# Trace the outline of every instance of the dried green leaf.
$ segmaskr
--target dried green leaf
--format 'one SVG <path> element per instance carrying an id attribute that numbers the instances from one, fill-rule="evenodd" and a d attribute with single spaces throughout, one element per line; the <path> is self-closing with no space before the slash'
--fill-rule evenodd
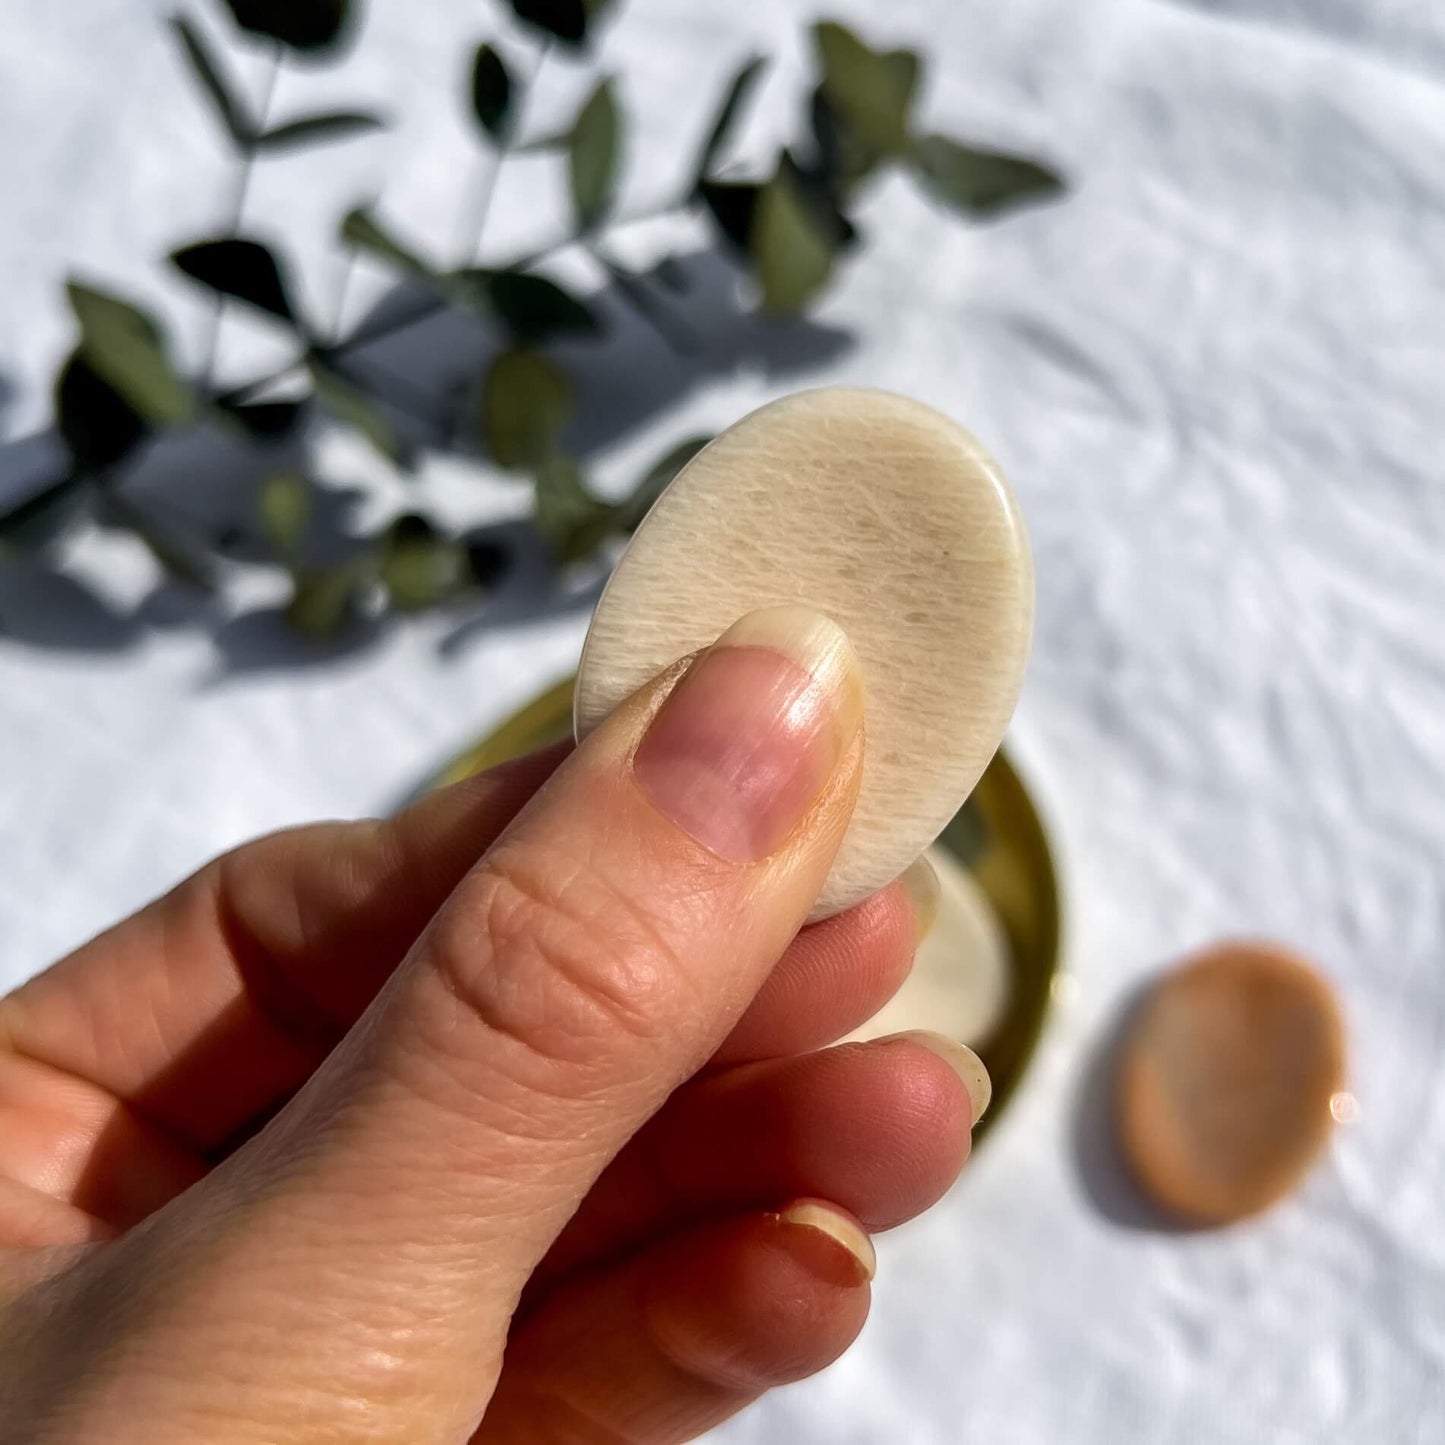
<path id="1" fill-rule="evenodd" d="M 595 552 L 609 537 L 634 531 L 662 492 L 711 438 L 696 436 L 671 449 L 652 466 L 629 498 L 614 505 L 590 493 L 575 459 L 556 453 L 536 470 L 535 523 L 561 564 L 579 561 Z"/>
<path id="2" fill-rule="evenodd" d="M 351 10 L 350 0 L 223 0 L 236 22 L 243 30 L 260 37 L 277 41 L 292 49 L 303 52 L 323 51 L 334 45 L 342 38 Z"/>
<path id="3" fill-rule="evenodd" d="M 266 246 L 249 239 L 227 238 L 197 243 L 177 250 L 170 258 L 176 267 L 197 282 L 220 294 L 240 300 L 288 322 L 297 323 L 297 316 L 276 258 Z"/>
<path id="4" fill-rule="evenodd" d="M 823 86 L 819 85 L 813 90 L 810 102 L 810 120 L 817 158 L 816 170 L 839 187 L 850 188 L 867 177 L 878 165 L 880 157 L 871 147 L 865 145 L 828 97 Z"/>
<path id="5" fill-rule="evenodd" d="M 262 484 L 258 496 L 258 509 L 264 534 L 278 556 L 289 559 L 298 556 L 312 516 L 312 487 L 308 479 L 299 472 L 289 471 L 273 475 Z"/>
<path id="6" fill-rule="evenodd" d="M 579 560 L 594 551 L 606 536 L 617 530 L 616 508 L 590 493 L 575 458 L 555 453 L 538 466 L 535 478 L 535 521 L 538 531 L 547 542 L 560 562 L 564 564 Z"/>
<path id="7" fill-rule="evenodd" d="M 571 192 L 578 229 L 583 233 L 590 232 L 603 220 L 614 201 L 619 177 L 621 156 L 621 118 L 610 79 L 604 78 L 598 84 L 578 115 L 570 137 L 568 157 Z"/>
<path id="8" fill-rule="evenodd" d="M 464 549 L 468 575 L 474 585 L 484 588 L 494 587 L 504 577 L 514 564 L 513 553 L 507 546 L 493 537 L 477 536 L 465 542 Z"/>
<path id="9" fill-rule="evenodd" d="M 782 166 L 760 196 L 750 242 L 750 249 L 761 293 L 763 311 L 780 316 L 800 314 L 828 282 L 834 266 L 835 243 L 818 222 L 789 170 Z"/>
<path id="10" fill-rule="evenodd" d="M 475 269 L 457 273 L 448 279 L 451 284 L 480 299 L 507 329 L 514 340 L 522 344 L 537 343 L 561 337 L 594 334 L 600 329 L 597 317 L 585 303 L 550 279 L 520 271 Z"/>
<path id="11" fill-rule="evenodd" d="M 248 435 L 259 441 L 275 441 L 293 434 L 304 410 L 305 402 L 293 400 L 253 403 L 234 403 L 222 399 L 217 404 L 224 416 L 238 423 Z"/>
<path id="12" fill-rule="evenodd" d="M 311 142 L 336 140 L 385 128 L 386 122 L 382 116 L 369 111 L 343 111 L 306 116 L 274 127 L 255 139 L 256 150 L 271 152 L 296 148 Z"/>
<path id="13" fill-rule="evenodd" d="M 905 152 L 909 141 L 909 119 L 921 72 L 920 58 L 914 51 L 875 52 L 854 33 L 836 22 L 821 22 L 813 30 L 823 74 L 822 92 L 862 144 L 881 157 Z"/>
<path id="14" fill-rule="evenodd" d="M 78 350 L 63 366 L 56 381 L 54 402 L 57 428 L 78 471 L 101 472 L 120 463 L 146 439 L 150 428 L 133 407 L 89 365 Z"/>
<path id="15" fill-rule="evenodd" d="M 548 36 L 574 48 L 584 45 L 593 21 L 599 19 L 611 0 L 512 0 L 512 9 L 517 19 Z"/>
<path id="16" fill-rule="evenodd" d="M 417 612 L 433 607 L 455 595 L 468 579 L 467 559 L 463 548 L 437 531 L 424 517 L 409 513 L 396 519 L 386 534 L 381 553 L 379 574 L 394 609 L 403 612 Z"/>
<path id="17" fill-rule="evenodd" d="M 911 154 L 918 174 L 926 189 L 940 202 L 971 217 L 986 217 L 1016 205 L 1040 202 L 1057 196 L 1066 186 L 1061 176 L 1028 158 L 977 149 L 943 136 L 931 135 L 916 141 Z"/>
<path id="18" fill-rule="evenodd" d="M 755 56 L 746 61 L 734 75 L 725 94 L 716 118 L 703 146 L 695 171 L 697 181 L 700 185 L 707 177 L 718 157 L 727 143 L 738 115 L 746 104 L 768 63 L 763 57 Z"/>
<path id="19" fill-rule="evenodd" d="M 193 391 L 172 367 L 160 329 L 152 319 L 130 303 L 72 280 L 67 284 L 67 295 L 81 330 L 79 352 L 94 373 L 105 381 L 149 427 L 183 425 L 194 417 L 197 405 Z"/>
<path id="20" fill-rule="evenodd" d="M 353 383 L 326 365 L 324 359 L 314 356 L 309 360 L 309 367 L 318 396 L 339 420 L 359 431 L 385 459 L 396 465 L 403 464 L 403 452 L 395 431 L 369 398 Z"/>
<path id="21" fill-rule="evenodd" d="M 471 92 L 473 113 L 487 135 L 495 141 L 504 140 L 512 124 L 514 88 L 511 76 L 503 58 L 492 45 L 484 43 L 478 49 L 473 62 Z"/>
<path id="22" fill-rule="evenodd" d="M 376 565 L 374 558 L 361 557 L 331 567 L 298 567 L 293 572 L 293 595 L 286 609 L 286 619 L 295 629 L 312 638 L 323 639 L 334 637 L 362 615 L 365 598 L 375 583 Z"/>
<path id="23" fill-rule="evenodd" d="M 724 237 L 738 250 L 744 253 L 748 251 L 759 200 L 763 191 L 763 186 L 750 182 L 729 183 L 706 181 L 699 186 L 700 196 Z"/>
<path id="24" fill-rule="evenodd" d="M 377 220 L 373 212 L 366 208 L 356 208 L 349 212 L 343 221 L 340 234 L 343 240 L 359 249 L 421 277 L 436 280 L 436 274 L 432 266 L 399 240 Z"/>
<path id="25" fill-rule="evenodd" d="M 561 435 L 574 413 L 573 389 L 568 379 L 549 359 L 534 350 L 516 349 L 503 352 L 493 363 L 484 380 L 481 413 L 483 439 L 495 462 L 508 469 L 539 468 L 556 450 Z"/>
<path id="26" fill-rule="evenodd" d="M 170 23 L 181 45 L 196 79 L 211 101 L 226 130 L 239 149 L 246 151 L 254 141 L 256 127 L 245 106 L 226 79 L 219 64 L 211 54 L 201 33 L 185 15 L 177 14 L 171 17 Z"/>
<path id="27" fill-rule="evenodd" d="M 785 149 L 780 158 L 778 170 L 788 176 L 818 229 L 839 252 L 851 249 L 858 240 L 858 232 L 843 209 L 843 201 L 834 179 L 815 168 L 806 168 L 799 164 L 791 151 Z"/>

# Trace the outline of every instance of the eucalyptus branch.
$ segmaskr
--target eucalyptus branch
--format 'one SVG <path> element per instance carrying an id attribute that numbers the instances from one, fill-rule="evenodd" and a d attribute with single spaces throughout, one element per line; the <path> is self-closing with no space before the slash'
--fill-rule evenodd
<path id="1" fill-rule="evenodd" d="M 248 102 L 225 56 L 182 11 L 170 21 L 183 61 L 232 145 L 235 159 L 224 233 L 182 246 L 169 262 L 214 296 L 203 364 L 188 375 L 175 366 L 165 324 L 126 299 L 73 276 L 66 287 L 78 339 L 55 378 L 56 422 L 69 469 L 0 513 L 0 547 L 33 548 L 68 514 L 67 498 L 85 504 L 86 515 L 132 531 L 174 573 L 206 586 L 217 547 L 156 507 L 121 495 L 125 462 L 152 438 L 199 424 L 225 425 L 261 446 L 295 427 L 302 402 L 284 397 L 291 382 L 398 467 L 409 463 L 387 410 L 414 415 L 445 445 L 453 398 L 436 399 L 374 347 L 444 314 L 486 318 L 505 343 L 460 389 L 468 425 L 479 425 L 486 452 L 501 469 L 534 480 L 536 526 L 562 563 L 590 554 L 609 536 L 629 529 L 697 442 L 660 461 L 621 507 L 597 497 L 564 441 L 576 407 L 576 381 L 554 343 L 599 332 L 599 305 L 546 274 L 548 260 L 566 254 L 588 258 L 627 306 L 679 356 L 697 355 L 705 340 L 684 314 L 676 256 L 650 274 L 626 264 L 615 247 L 624 226 L 697 213 L 740 268 L 764 316 L 806 315 L 864 240 L 853 222 L 862 186 L 885 171 L 903 171 L 942 207 L 972 221 L 1057 194 L 1063 183 L 1046 166 L 920 130 L 916 111 L 924 59 L 913 50 L 878 51 L 845 26 L 824 20 L 812 28 L 815 68 L 803 125 L 763 171 L 737 175 L 728 155 L 768 62 L 746 56 L 720 88 L 710 123 L 679 190 L 629 215 L 616 210 L 626 166 L 628 120 L 618 76 L 594 73 L 591 90 L 564 130 L 532 139 L 521 122 L 554 45 L 585 56 L 607 0 L 510 0 L 513 16 L 533 38 L 514 78 L 505 49 L 485 39 L 473 48 L 468 102 L 487 152 L 457 213 L 456 269 L 445 270 L 396 236 L 363 204 L 348 213 L 330 325 L 309 324 L 284 254 L 243 232 L 256 169 L 262 154 L 341 139 L 385 124 L 374 110 L 330 110 L 269 125 L 284 55 L 339 55 L 357 0 L 254 4 L 223 0 L 233 22 L 270 51 L 261 94 Z M 404 515 L 340 565 L 314 564 L 305 548 L 312 482 L 299 472 L 269 477 L 256 502 L 273 561 L 291 571 L 295 592 L 288 616 L 306 631 L 331 631 L 359 612 L 378 585 L 394 611 L 414 611 L 495 581 L 497 558 L 424 515 Z M 566 233 L 527 253 L 488 263 L 482 252 L 507 159 L 520 150 L 552 150 L 564 163 L 572 219 Z M 289 326 L 298 350 L 284 365 L 236 385 L 216 383 L 224 307 L 238 301 Z M 405 285 L 396 300 L 345 326 L 354 268 L 363 253 Z"/>
<path id="2" fill-rule="evenodd" d="M 439 292 L 433 292 L 419 297 L 410 305 L 390 315 L 377 315 L 329 348 L 330 354 L 343 357 L 404 333 L 452 309 L 454 301 Z M 213 395 L 212 400 L 221 407 L 243 404 L 268 388 L 285 381 L 303 366 L 306 357 L 300 355 L 281 367 Z M 526 271 L 575 247 L 579 242 L 571 233 L 534 250 L 496 264 L 495 269 L 506 271 Z M 678 216 L 693 208 L 690 199 L 681 204 L 671 204 L 618 217 L 604 234 L 608 234 L 642 222 Z"/>
<path id="3" fill-rule="evenodd" d="M 517 136 L 523 129 L 528 103 L 534 96 L 539 78 L 552 50 L 552 42 L 549 38 L 539 45 L 531 68 L 520 88 L 520 93 L 514 103 L 514 113 L 504 132 L 496 141 L 489 156 L 481 165 L 479 182 L 473 189 L 469 205 L 463 209 L 458 245 L 462 265 L 473 265 L 478 261 L 486 226 L 497 191 L 503 166 L 514 150 Z"/>
<path id="4" fill-rule="evenodd" d="M 279 41 L 269 45 L 269 56 L 257 113 L 258 120 L 254 133 L 243 138 L 225 230 L 225 235 L 236 236 L 241 231 L 259 152 L 258 137 L 266 131 L 283 63 L 283 49 Z M 227 303 L 226 297 L 217 294 L 210 309 L 202 372 L 202 386 L 209 389 L 217 363 L 222 325 Z"/>

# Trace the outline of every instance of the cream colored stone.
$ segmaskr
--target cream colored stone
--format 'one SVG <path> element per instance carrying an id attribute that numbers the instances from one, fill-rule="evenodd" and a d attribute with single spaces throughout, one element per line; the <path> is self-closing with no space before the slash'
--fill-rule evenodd
<path id="1" fill-rule="evenodd" d="M 910 974 L 898 993 L 872 1018 L 849 1036 L 849 1041 L 874 1039 L 908 1031 L 927 1030 L 976 1048 L 987 1043 L 1005 1017 L 1011 997 L 1010 953 L 1007 938 L 993 909 L 974 877 L 940 846 L 926 854 L 938 879 L 938 901 L 933 923 L 920 943 Z"/>
<path id="2" fill-rule="evenodd" d="M 996 466 L 967 431 L 919 402 L 881 391 L 828 388 L 787 397 L 747 416 L 698 455 L 660 499 L 630 544 L 595 611 L 579 669 L 575 726 L 583 737 L 620 701 L 676 659 L 709 645 L 741 615 L 762 607 L 799 603 L 826 614 L 846 630 L 859 657 L 865 692 L 866 760 L 855 817 L 812 917 L 823 917 L 853 905 L 898 876 L 934 839 L 970 792 L 1002 738 L 1021 684 L 1032 626 L 1033 579 L 1026 535 L 1014 498 Z"/>

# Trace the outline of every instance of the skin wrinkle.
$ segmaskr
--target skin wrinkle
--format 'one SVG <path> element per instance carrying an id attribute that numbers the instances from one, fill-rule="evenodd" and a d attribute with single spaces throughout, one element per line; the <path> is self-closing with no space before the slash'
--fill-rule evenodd
<path id="1" fill-rule="evenodd" d="M 670 960 L 657 967 L 637 958 L 624 962 L 631 950 L 628 941 L 599 936 L 537 874 L 502 863 L 474 877 L 426 937 L 420 957 L 428 975 L 436 977 L 459 1006 L 490 1035 L 509 1041 L 547 1069 L 586 1067 L 597 1050 L 616 1034 L 648 1044 L 657 1037 L 648 1015 L 667 1002 L 665 979 Z M 467 1060 L 477 1057 L 473 1039 L 458 1038 Z"/>
<path id="2" fill-rule="evenodd" d="M 616 930 L 616 921 L 609 923 L 609 931 L 637 931 L 646 947 L 645 954 L 660 961 L 659 966 L 645 971 L 648 976 L 687 979 L 689 968 L 664 933 L 652 908 L 621 887 L 602 866 L 553 845 L 543 848 L 519 839 L 503 841 L 490 860 L 493 869 L 507 874 L 516 885 L 529 891 L 535 902 L 563 914 L 575 926 L 588 933 L 595 933 L 598 916 L 625 922 L 627 930 Z M 631 977 L 632 938 L 621 937 L 612 953 L 612 963 Z M 630 990 L 618 989 L 614 1000 L 620 1008 L 628 1005 Z M 610 973 L 605 967 L 599 972 L 598 981 L 605 984 Z M 638 1037 L 649 1038 L 656 1030 L 650 1029 Z M 562 860 L 571 870 L 570 874 L 560 867 Z M 606 857 L 605 842 L 597 851 Z M 560 881 L 550 882 L 554 869 Z M 647 990 L 643 990 L 643 1004 L 648 1003 Z"/>
<path id="3" fill-rule="evenodd" d="M 239 993 L 264 1022 L 303 1052 L 324 1056 L 346 1035 L 348 1024 L 335 1018 L 288 979 L 272 953 L 239 918 L 233 896 L 223 877 L 213 891 L 212 904 L 217 927 L 233 966 Z"/>
<path id="4" fill-rule="evenodd" d="M 458 920 L 392 949 L 409 922 L 387 929 L 384 895 L 410 886 L 382 827 L 333 859 L 289 843 L 262 857 L 230 915 L 269 970 L 245 1005 L 268 1024 L 255 1038 L 316 1036 L 306 1020 L 263 1008 L 260 998 L 295 987 L 332 1020 L 350 994 L 349 948 L 384 987 L 381 999 L 278 1118 L 191 1194 L 122 1241 L 112 1282 L 127 1289 L 139 1328 L 113 1340 L 126 1352 L 126 1379 L 90 1403 L 126 1406 L 115 1429 L 95 1411 L 75 1439 L 110 1438 L 122 1445 L 176 1445 L 195 1436 L 241 1445 L 318 1445 L 327 1438 L 459 1445 L 502 1366 L 508 1315 L 529 1269 L 624 1140 L 689 1070 L 688 1054 L 714 1048 L 787 942 L 823 860 L 799 856 L 837 828 L 857 783 L 847 775 L 813 802 L 814 818 L 783 842 L 795 855 L 750 873 L 703 858 L 680 865 L 662 830 L 642 816 L 635 838 L 620 831 L 615 758 L 625 750 L 603 740 L 596 770 L 583 758 L 558 791 L 583 800 L 556 819 L 526 815 L 472 879 L 501 868 L 504 881 L 468 882 L 445 909 Z M 679 1427 L 723 1388 L 755 1394 L 780 1371 L 812 1370 L 842 1332 L 826 1330 L 827 1300 L 767 1292 L 772 1274 L 751 1256 L 742 1276 L 718 1275 L 728 1307 L 715 1322 L 674 1291 L 681 1350 L 660 1317 L 654 1381 L 603 1386 L 572 1425 L 514 1422 L 507 1441 L 632 1444 Z M 521 1051 L 499 1038 L 491 1051 L 466 990 L 434 989 L 424 954 L 452 926 L 450 970 L 459 984 L 469 973 L 526 1033 L 536 1012 L 574 1037 L 537 1036 L 541 1048 Z M 549 1348 L 559 1322 L 595 1340 L 616 1324 L 639 1341 L 640 1321 L 574 1313 L 597 1273 L 591 1261 L 557 1284 L 539 1363 L 547 1397 L 567 1398 L 566 1365 Z M 674 1290 L 693 1260 L 662 1220 L 654 1237 L 629 1243 L 611 1298 L 621 1301 L 636 1281 Z M 166 951 L 220 946 L 194 912 L 167 942 Z M 651 886 L 638 903 L 622 885 L 622 862 Z M 588 1053 L 617 1050 L 610 1078 Z M 124 969 L 106 975 L 105 996 L 123 992 Z M 169 1035 L 185 1030 L 174 1008 L 159 1017 Z M 233 1362 L 219 1378 L 205 1363 L 216 1352 Z M 668 948 L 668 937 L 697 939 L 697 950 Z M 388 983 L 380 967 L 411 953 Z M 855 770 L 861 737 L 839 770 Z M 388 876 L 364 888 L 370 868 Z M 588 1404 L 574 1379 L 570 1399 Z"/>

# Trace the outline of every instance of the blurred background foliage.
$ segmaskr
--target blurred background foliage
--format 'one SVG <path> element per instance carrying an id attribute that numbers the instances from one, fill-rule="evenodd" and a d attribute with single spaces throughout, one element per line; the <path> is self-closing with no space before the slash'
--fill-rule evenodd
<path id="1" fill-rule="evenodd" d="M 356 433 L 402 478 L 420 458 L 405 379 L 357 366 L 360 350 L 448 311 L 482 321 L 501 341 L 441 416 L 423 418 L 435 436 L 465 439 L 491 467 L 531 483 L 534 527 L 558 566 L 585 559 L 635 527 L 659 492 L 708 437 L 679 438 L 621 497 L 600 495 L 568 441 L 577 388 L 556 346 L 601 342 L 609 313 L 549 272 L 568 251 L 586 255 L 661 346 L 685 354 L 700 340 L 675 313 L 691 282 L 680 255 L 640 273 L 613 253 L 610 230 L 642 218 L 617 214 L 628 145 L 626 87 L 622 77 L 596 73 L 584 103 L 562 127 L 538 131 L 527 120 L 527 98 L 543 62 L 590 68 L 599 32 L 624 8 L 621 0 L 495 0 L 495 32 L 457 62 L 477 144 L 493 154 L 486 187 L 469 199 L 465 253 L 441 260 L 366 203 L 340 218 L 337 246 L 394 274 L 407 304 L 375 311 L 347 333 L 323 325 L 298 303 L 284 250 L 245 232 L 246 198 L 254 168 L 272 154 L 317 148 L 389 123 L 366 107 L 298 114 L 272 124 L 269 100 L 283 66 L 338 64 L 361 17 L 358 0 L 216 0 L 234 45 L 266 52 L 269 79 L 260 98 L 243 93 L 222 53 L 187 13 L 171 18 L 178 62 L 187 66 L 235 156 L 230 226 L 177 248 L 166 261 L 210 296 L 214 310 L 208 352 L 195 370 L 178 364 L 163 320 L 90 281 L 72 278 L 66 289 L 78 336 L 54 383 L 55 421 L 69 459 L 64 473 L 0 517 L 0 553 L 41 551 L 75 527 L 99 525 L 131 532 L 187 587 L 218 588 L 237 552 L 287 570 L 292 583 L 287 618 L 304 633 L 331 636 L 361 617 L 421 611 L 493 588 L 510 564 L 505 543 L 411 509 L 338 549 L 318 546 L 319 484 L 288 445 L 317 414 Z M 823 20 L 811 29 L 813 80 L 801 102 L 796 135 L 761 168 L 739 169 L 729 151 L 769 60 L 755 55 L 719 83 L 696 127 L 704 138 L 676 194 L 650 215 L 694 213 L 706 219 L 752 307 L 771 319 L 804 315 L 867 246 L 858 219 L 859 198 L 888 170 L 902 170 L 949 212 L 972 221 L 1059 193 L 1062 180 L 1039 162 L 920 130 L 915 115 L 926 62 L 915 50 L 880 50 L 841 24 Z M 256 450 L 258 484 L 245 537 L 228 526 L 209 533 L 126 489 L 136 458 L 160 436 L 211 431 Z M 570 223 L 551 245 L 497 262 L 479 264 L 497 172 L 510 155 L 552 152 L 568 190 Z M 216 384 L 216 336 L 230 306 L 266 317 L 289 338 L 289 361 L 239 383 Z"/>

